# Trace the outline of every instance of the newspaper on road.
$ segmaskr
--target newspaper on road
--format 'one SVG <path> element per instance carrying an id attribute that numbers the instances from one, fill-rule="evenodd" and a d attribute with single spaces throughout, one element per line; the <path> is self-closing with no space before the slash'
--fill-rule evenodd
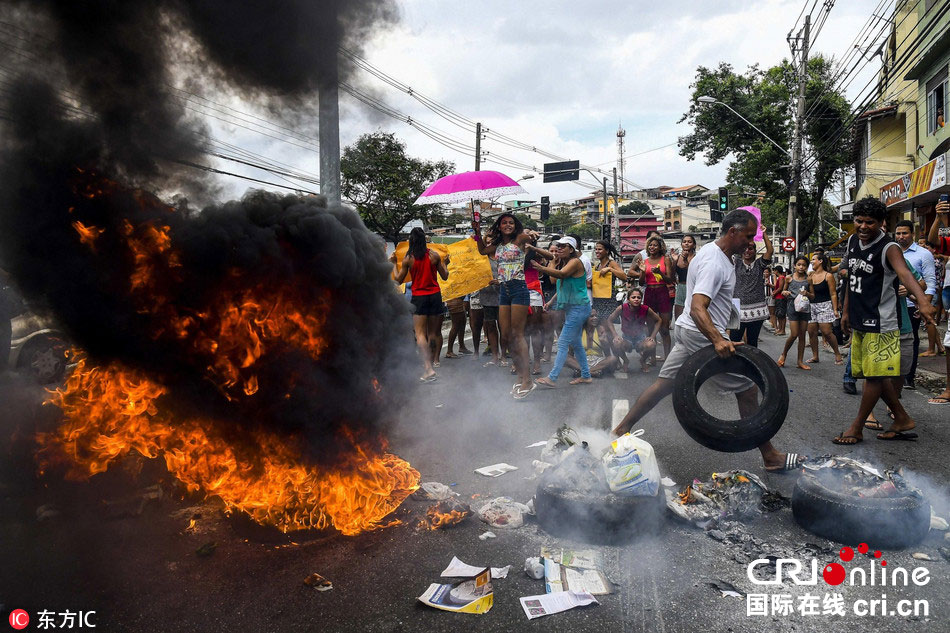
<path id="1" fill-rule="evenodd" d="M 547 593 L 556 593 L 566 591 L 572 591 L 586 593 L 593 595 L 604 595 L 613 593 L 613 587 L 600 570 L 594 569 L 577 569 L 557 563 L 550 559 L 544 558 L 544 569 L 545 589 Z"/>
<path id="2" fill-rule="evenodd" d="M 584 592 L 565 591 L 556 593 L 550 593 L 520 598 L 520 602 L 525 613 L 529 620 L 591 604 L 599 604 L 594 596 Z"/>
<path id="3" fill-rule="evenodd" d="M 467 578 L 476 576 L 483 571 L 486 567 L 479 567 L 467 564 L 453 556 L 453 557 L 446 569 L 442 571 L 441 577 L 456 577 Z M 506 578 L 511 566 L 509 565 L 504 567 L 498 568 L 494 567 L 490 568 L 492 579 Z"/>
<path id="4" fill-rule="evenodd" d="M 491 571 L 485 567 L 477 576 L 456 583 L 444 584 L 434 583 L 417 599 L 425 604 L 437 609 L 462 613 L 484 614 L 490 610 L 493 604 L 493 592 L 491 582 Z"/>

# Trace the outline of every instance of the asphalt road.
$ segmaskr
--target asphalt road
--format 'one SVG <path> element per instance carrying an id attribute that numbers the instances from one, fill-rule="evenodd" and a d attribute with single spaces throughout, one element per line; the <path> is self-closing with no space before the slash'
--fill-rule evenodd
<path id="1" fill-rule="evenodd" d="M 744 592 L 798 597 L 832 591 L 828 586 L 753 586 L 731 548 L 693 527 L 668 518 L 659 533 L 645 533 L 623 545 L 592 545 L 548 535 L 533 519 L 520 529 L 494 529 L 497 539 L 477 539 L 488 527 L 473 517 L 448 530 L 422 531 L 415 525 L 429 503 L 410 499 L 396 513 L 404 525 L 348 538 L 331 531 L 286 537 L 222 515 L 216 504 L 184 496 L 167 482 L 159 463 L 138 463 L 113 470 L 84 483 L 37 484 L 23 438 L 55 422 L 55 411 L 39 406 L 43 391 L 19 384 L 0 386 L 3 465 L 0 469 L 0 600 L 4 611 L 26 608 L 35 624 L 38 611 L 94 611 L 98 631 L 510 631 L 555 626 L 564 631 L 833 631 L 844 625 L 879 631 L 946 630 L 950 574 L 936 547 L 949 545 L 940 534 L 911 550 L 883 552 L 890 568 L 927 566 L 931 580 L 924 587 L 841 587 L 848 616 L 791 614 L 747 617 L 744 598 L 725 597 L 708 583 L 723 579 Z M 568 387 L 569 374 L 562 374 L 559 390 L 533 393 L 523 402 L 508 396 L 513 380 L 504 368 L 487 368 L 469 357 L 441 362 L 439 382 L 420 386 L 410 410 L 398 413 L 390 448 L 421 471 L 424 481 L 443 481 L 472 503 L 503 494 L 527 502 L 538 484 L 532 466 L 541 449 L 525 449 L 566 422 L 596 442 L 653 377 L 646 375 L 602 379 L 589 386 Z M 927 406 L 924 393 L 905 393 L 905 405 L 918 422 L 919 442 L 881 442 L 870 433 L 858 447 L 838 447 L 829 442 L 855 413 L 859 398 L 841 393 L 839 367 L 825 354 L 811 372 L 784 369 L 791 390 L 789 416 L 774 441 L 778 447 L 813 456 L 828 453 L 857 456 L 884 467 L 903 465 L 926 480 L 936 511 L 946 517 L 950 508 L 946 446 L 950 436 L 950 408 Z M 618 588 L 595 605 L 528 622 L 517 598 L 544 592 L 543 584 L 522 574 L 523 561 L 543 547 L 594 547 L 604 555 L 605 572 Z M 640 423 L 659 458 L 662 473 L 681 484 L 727 469 L 744 468 L 762 476 L 769 484 L 790 497 L 796 475 L 766 475 L 757 452 L 730 454 L 713 452 L 694 443 L 678 425 L 668 398 Z M 425 607 L 416 600 L 454 556 L 474 565 L 513 566 L 508 578 L 494 581 L 494 607 L 485 615 L 452 614 Z M 840 546 L 799 529 L 787 507 L 746 525 L 748 533 L 781 549 L 812 543 L 837 551 Z M 885 592 L 890 610 L 899 599 L 929 600 L 929 617 L 855 616 L 850 607 L 857 600 L 880 599 Z M 140 515 L 114 517 L 103 511 L 102 501 L 122 497 L 161 480 L 170 494 L 145 504 Z M 473 473 L 475 468 L 499 462 L 519 468 L 494 479 Z M 334 590 L 320 593 L 302 584 L 315 571 L 333 581 Z M 775 356 L 781 341 L 766 333 L 760 346 Z M 708 394 L 707 407 L 726 410 L 735 405 Z M 58 514 L 38 522 L 37 509 L 50 502 Z M 213 540 L 218 546 L 209 557 L 196 556 L 197 548 Z M 185 532 L 189 516 L 200 513 L 198 532 Z M 933 563 L 911 559 L 914 551 L 931 554 Z M 836 560 L 826 554 L 819 566 Z"/>

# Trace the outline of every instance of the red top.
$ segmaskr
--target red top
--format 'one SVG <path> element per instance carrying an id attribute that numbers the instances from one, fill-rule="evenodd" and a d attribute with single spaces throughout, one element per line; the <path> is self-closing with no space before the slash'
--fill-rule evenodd
<path id="1" fill-rule="evenodd" d="M 937 253 L 944 255 L 950 255 L 950 237 L 938 237 L 937 248 Z"/>
<path id="2" fill-rule="evenodd" d="M 622 308 L 621 315 L 621 331 L 629 337 L 634 338 L 641 333 L 645 331 L 647 324 L 648 307 L 642 304 L 636 311 L 629 303 L 625 301 Z"/>
<path id="3" fill-rule="evenodd" d="M 526 285 L 529 290 L 534 290 L 541 293 L 542 289 L 538 271 L 531 266 L 525 266 L 524 272 Z"/>
<path id="4" fill-rule="evenodd" d="M 775 278 L 775 287 L 772 296 L 777 299 L 781 298 L 784 289 L 784 285 L 785 275 L 780 275 Z"/>
<path id="5" fill-rule="evenodd" d="M 418 296 L 431 295 L 440 292 L 440 288 L 436 279 L 436 268 L 431 259 L 430 251 L 427 249 L 425 258 L 421 259 L 412 258 L 411 273 L 412 281 L 411 290 L 412 296 Z"/>
<path id="6" fill-rule="evenodd" d="M 646 274 L 646 285 L 660 285 L 666 283 L 662 277 L 658 278 L 657 279 L 658 273 L 653 273 L 652 268 L 648 268 Z M 659 266 L 661 273 L 665 275 L 666 271 L 666 255 L 661 256 Z M 644 263 L 645 267 L 649 266 L 649 258 Z"/>

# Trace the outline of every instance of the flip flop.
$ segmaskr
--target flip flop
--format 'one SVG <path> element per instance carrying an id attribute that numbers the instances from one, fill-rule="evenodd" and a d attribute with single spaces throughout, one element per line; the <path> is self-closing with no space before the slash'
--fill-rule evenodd
<path id="1" fill-rule="evenodd" d="M 569 384 L 573 385 L 582 384 L 590 384 L 593 382 L 591 378 L 586 379 L 581 377 L 579 377 L 572 380 L 571 380 Z"/>
<path id="2" fill-rule="evenodd" d="M 820 362 L 820 359 L 813 358 L 806 361 L 806 362 L 810 364 L 816 364 Z"/>
<path id="3" fill-rule="evenodd" d="M 885 441 L 897 441 L 901 440 L 906 441 L 916 441 L 918 437 L 917 433 L 901 431 L 886 431 L 886 432 L 878 435 L 877 439 Z M 893 434 L 889 437 L 883 437 L 888 433 Z"/>
<path id="4" fill-rule="evenodd" d="M 536 383 L 532 383 L 532 386 L 526 390 L 522 389 L 516 389 L 513 394 L 513 397 L 518 400 L 526 398 L 531 392 L 535 390 L 537 386 Z"/>
<path id="5" fill-rule="evenodd" d="M 847 435 L 841 434 L 832 440 L 833 444 L 843 445 L 847 445 L 849 446 L 858 444 L 863 441 L 863 437 L 859 437 L 851 435 Z M 846 440 L 855 440 L 853 441 L 844 441 Z"/>
<path id="6" fill-rule="evenodd" d="M 884 427 L 879 422 L 873 421 L 866 421 L 864 424 L 864 428 L 875 431 L 885 431 Z"/>
<path id="7" fill-rule="evenodd" d="M 798 470 L 805 461 L 807 461 L 807 457 L 799 455 L 795 453 L 787 453 L 785 463 L 779 467 L 765 467 L 766 472 L 781 473 L 785 473 Z"/>
<path id="8" fill-rule="evenodd" d="M 484 362 L 483 367 L 497 366 L 497 363 L 493 361 L 489 361 L 485 363 Z"/>
<path id="9" fill-rule="evenodd" d="M 452 352 L 447 352 L 444 356 L 444 358 L 451 359 L 456 359 L 460 356 Z"/>
<path id="10" fill-rule="evenodd" d="M 928 404 L 935 405 L 950 405 L 950 398 L 944 397 L 936 397 L 928 399 Z"/>
<path id="11" fill-rule="evenodd" d="M 556 385 L 552 382 L 546 377 L 542 377 L 534 381 L 534 384 L 546 389 L 557 389 Z"/>
<path id="12" fill-rule="evenodd" d="M 432 375 L 424 377 L 420 377 L 420 382 L 425 383 L 431 383 L 436 381 L 438 377 L 436 373 Z"/>

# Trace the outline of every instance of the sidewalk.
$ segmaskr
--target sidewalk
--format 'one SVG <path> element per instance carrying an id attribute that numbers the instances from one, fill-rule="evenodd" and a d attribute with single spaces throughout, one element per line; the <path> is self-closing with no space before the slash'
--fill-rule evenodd
<path id="1" fill-rule="evenodd" d="M 938 374 L 945 378 L 947 373 L 945 356 L 923 357 L 918 356 L 918 370 L 922 370 Z M 920 352 L 926 352 L 928 341 L 925 327 L 921 327 L 920 334 Z M 947 329 L 946 323 L 937 327 L 939 336 L 939 340 L 943 342 Z"/>

